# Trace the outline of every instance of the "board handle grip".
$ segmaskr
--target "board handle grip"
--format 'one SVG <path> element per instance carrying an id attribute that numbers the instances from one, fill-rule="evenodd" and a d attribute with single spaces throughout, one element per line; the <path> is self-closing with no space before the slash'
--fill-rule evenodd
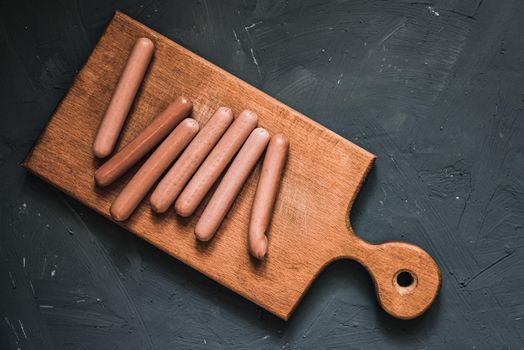
<path id="1" fill-rule="evenodd" d="M 412 319 L 424 313 L 434 301 L 439 291 L 441 283 L 441 276 L 439 268 L 431 256 L 418 246 L 403 242 L 390 242 L 378 244 L 372 244 L 362 241 L 365 253 L 361 258 L 361 262 L 369 272 L 374 282 L 379 303 L 388 314 L 400 319 Z"/>

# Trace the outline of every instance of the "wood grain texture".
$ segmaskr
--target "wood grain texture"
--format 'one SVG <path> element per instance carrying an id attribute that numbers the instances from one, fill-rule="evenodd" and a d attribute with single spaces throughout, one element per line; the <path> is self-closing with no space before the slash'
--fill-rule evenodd
<path id="1" fill-rule="evenodd" d="M 189 96 L 195 105 L 192 116 L 203 125 L 217 108 L 223 105 L 231 107 L 237 116 L 243 108 L 256 111 L 260 119 L 259 125 L 273 133 L 284 132 L 290 139 L 289 157 L 269 233 L 269 253 L 264 263 L 258 263 L 248 254 L 247 235 L 250 209 L 257 183 L 259 168 L 252 174 L 214 239 L 208 243 L 197 242 L 192 231 L 203 207 L 191 218 L 181 220 L 171 209 L 164 215 L 155 215 L 145 200 L 132 217 L 120 225 L 142 238 L 222 284 L 284 319 L 288 318 L 319 272 L 332 261 L 345 258 L 357 260 L 369 271 L 375 284 L 379 302 L 386 311 L 395 317 L 407 319 L 420 315 L 432 304 L 440 286 L 440 272 L 433 259 L 420 248 L 406 243 L 371 244 L 359 239 L 352 231 L 349 221 L 350 208 L 374 160 L 373 155 L 253 87 L 121 13 L 117 12 L 68 93 L 56 110 L 45 129 L 22 165 L 29 170 L 84 204 L 110 219 L 109 206 L 137 168 L 108 188 L 100 189 L 95 186 L 93 175 L 102 162 L 94 158 L 91 147 L 97 128 L 135 40 L 142 35 L 155 41 L 155 54 L 124 129 L 118 148 L 128 143 L 161 111 L 179 95 Z M 396 273 L 409 270 L 416 279 L 410 287 L 401 287 L 396 282 Z"/>

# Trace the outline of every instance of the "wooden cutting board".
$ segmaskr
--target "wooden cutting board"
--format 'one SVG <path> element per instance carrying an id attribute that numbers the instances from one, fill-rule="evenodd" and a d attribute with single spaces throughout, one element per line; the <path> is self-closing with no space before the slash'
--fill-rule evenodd
<path id="1" fill-rule="evenodd" d="M 260 118 L 260 125 L 272 133 L 283 132 L 290 138 L 290 153 L 269 233 L 269 254 L 262 264 L 249 257 L 247 245 L 247 231 L 250 210 L 258 178 L 259 167 L 254 171 L 214 239 L 205 245 L 194 238 L 193 230 L 202 208 L 191 218 L 181 219 L 171 210 L 165 215 L 154 215 L 145 199 L 130 220 L 119 224 L 140 237 L 220 283 L 282 318 L 287 320 L 315 278 L 330 263 L 339 259 L 353 259 L 365 266 L 374 281 L 379 302 L 386 311 L 397 318 L 408 319 L 422 314 L 436 298 L 440 285 L 440 272 L 433 259 L 419 247 L 401 242 L 370 244 L 358 238 L 351 229 L 348 212 L 374 160 L 375 156 L 248 84 L 125 15 L 117 12 L 88 60 L 23 163 L 24 167 L 85 205 L 111 220 L 108 207 L 136 169 L 112 186 L 102 189 L 95 187 L 93 172 L 102 163 L 92 155 L 92 143 L 98 126 L 135 40 L 142 35 L 151 38 L 156 44 L 155 55 L 129 116 L 119 143 L 119 149 L 131 140 L 161 111 L 180 94 L 189 97 L 194 103 L 193 117 L 203 125 L 217 108 L 223 105 L 231 107 L 237 116 L 242 109 L 255 110 Z M 414 279 L 408 287 L 397 284 L 397 274 L 407 272 Z"/>

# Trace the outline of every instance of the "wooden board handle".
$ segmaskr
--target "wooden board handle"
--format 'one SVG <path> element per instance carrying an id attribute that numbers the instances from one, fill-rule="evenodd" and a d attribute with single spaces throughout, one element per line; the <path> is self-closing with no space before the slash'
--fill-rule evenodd
<path id="1" fill-rule="evenodd" d="M 343 257 L 358 261 L 367 269 L 371 276 L 375 286 L 378 299 L 384 310 L 394 317 L 401 319 L 412 319 L 424 313 L 434 301 L 440 288 L 441 282 L 440 270 L 431 256 L 419 247 L 412 244 L 401 242 L 389 242 L 378 244 L 373 244 L 363 241 L 352 233 L 350 243 L 344 248 L 345 252 Z"/>

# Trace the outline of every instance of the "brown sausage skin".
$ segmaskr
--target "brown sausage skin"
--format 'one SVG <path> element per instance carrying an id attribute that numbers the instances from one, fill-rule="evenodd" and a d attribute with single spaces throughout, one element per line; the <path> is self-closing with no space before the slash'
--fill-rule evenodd
<path id="1" fill-rule="evenodd" d="M 255 112 L 244 110 L 228 129 L 224 135 L 213 149 L 206 159 L 175 202 L 175 211 L 181 216 L 186 217 L 192 215 L 205 196 L 245 141 L 256 126 L 258 122 L 258 118 Z"/>
<path id="2" fill-rule="evenodd" d="M 188 99 L 184 97 L 179 97 L 154 119 L 151 124 L 144 129 L 138 136 L 118 152 L 100 167 L 95 173 L 95 180 L 98 186 L 106 186 L 112 183 L 121 176 L 166 137 L 192 110 L 192 102 Z"/>
<path id="3" fill-rule="evenodd" d="M 207 241 L 212 238 L 228 212 L 237 196 L 240 192 L 246 180 L 264 151 L 270 139 L 269 133 L 264 128 L 256 128 L 251 134 L 239 152 L 208 203 L 196 225 L 195 230 L 195 234 L 198 240 L 203 241 Z"/>
<path id="4" fill-rule="evenodd" d="M 266 233 L 270 223 L 273 209 L 277 196 L 280 183 L 288 152 L 289 142 L 286 136 L 282 134 L 276 134 L 271 139 L 267 148 L 260 175 L 256 192 L 253 203 L 252 208 L 249 226 L 249 250 L 252 255 L 259 260 L 263 260 L 267 252 L 268 244 Z"/>
<path id="5" fill-rule="evenodd" d="M 227 129 L 233 120 L 233 112 L 228 107 L 220 107 L 209 120 L 204 127 L 193 140 L 184 152 L 162 179 L 152 194 L 150 199 L 150 203 L 153 210 L 158 213 L 163 213 L 169 208 L 176 199 L 186 184 Z"/>
<path id="6" fill-rule="evenodd" d="M 125 67 L 115 89 L 108 107 L 98 129 L 93 146 L 94 155 L 99 158 L 104 158 L 110 155 L 114 148 L 137 92 L 150 62 L 154 49 L 154 44 L 149 38 L 139 38 L 136 42 L 129 57 Z"/>
<path id="7" fill-rule="evenodd" d="M 142 166 L 117 197 L 110 208 L 110 212 L 113 218 L 117 221 L 122 221 L 128 219 L 147 193 L 162 174 L 190 142 L 197 133 L 199 129 L 198 123 L 194 119 L 188 118 L 180 123 L 162 143 Z"/>

